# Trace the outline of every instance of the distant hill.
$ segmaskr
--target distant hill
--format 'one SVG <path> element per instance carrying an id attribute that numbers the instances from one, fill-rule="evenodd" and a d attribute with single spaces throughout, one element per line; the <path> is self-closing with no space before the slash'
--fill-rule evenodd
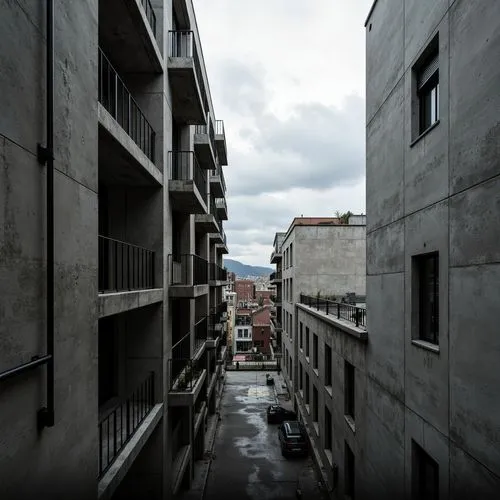
<path id="1" fill-rule="evenodd" d="M 275 270 L 272 268 L 257 266 L 246 265 L 238 261 L 230 259 L 224 259 L 224 264 L 228 271 L 233 272 L 238 276 L 242 277 L 249 276 L 265 276 L 270 274 Z"/>

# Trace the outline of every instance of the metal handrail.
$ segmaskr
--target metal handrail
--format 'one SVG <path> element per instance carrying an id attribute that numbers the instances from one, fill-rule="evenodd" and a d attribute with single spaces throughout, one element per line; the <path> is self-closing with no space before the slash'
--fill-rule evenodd
<path id="1" fill-rule="evenodd" d="M 154 163 L 155 159 L 155 146 L 156 134 L 137 103 L 111 63 L 104 53 L 99 47 L 98 70 L 98 100 L 125 131 L 150 160 Z"/>
<path id="2" fill-rule="evenodd" d="M 151 372 L 148 376 L 128 398 L 113 409 L 113 411 L 100 421 L 98 425 L 99 437 L 98 476 L 101 478 L 114 462 L 120 452 L 130 439 L 154 406 L 155 402 L 154 389 L 154 372 Z"/>
<path id="3" fill-rule="evenodd" d="M 193 181 L 205 203 L 207 203 L 208 192 L 207 187 L 207 178 L 205 173 L 199 164 L 194 151 L 169 151 L 169 180 L 182 180 Z"/>
<path id="4" fill-rule="evenodd" d="M 208 284 L 208 261 L 200 256 L 193 254 L 183 254 L 176 256 L 171 254 L 168 256 L 169 262 L 169 272 L 170 276 L 169 283 L 171 285 L 181 285 L 192 286 Z"/>
<path id="5" fill-rule="evenodd" d="M 314 297 L 301 294 L 300 297 L 300 303 L 316 309 L 316 310 L 324 312 L 328 315 L 336 316 L 338 319 L 342 319 L 354 323 L 358 327 L 362 327 L 366 329 L 366 309 L 346 303 L 331 300 L 318 297 Z"/>

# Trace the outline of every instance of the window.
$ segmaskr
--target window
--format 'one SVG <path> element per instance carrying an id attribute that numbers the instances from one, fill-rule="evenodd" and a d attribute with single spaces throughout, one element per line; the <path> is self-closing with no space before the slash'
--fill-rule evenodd
<path id="1" fill-rule="evenodd" d="M 313 385 L 313 413 L 312 418 L 313 416 L 313 421 L 316 422 L 318 421 L 318 392 L 317 388 Z"/>
<path id="2" fill-rule="evenodd" d="M 325 385 L 327 386 L 331 386 L 332 384 L 332 350 L 330 346 L 326 345 L 325 346 L 324 362 L 325 376 Z"/>
<path id="3" fill-rule="evenodd" d="M 309 386 L 310 388 L 309 379 L 309 375 L 306 371 L 305 382 L 305 404 L 308 405 L 310 401 L 309 400 Z"/>
<path id="4" fill-rule="evenodd" d="M 355 497 L 355 462 L 354 455 L 346 441 L 345 443 L 345 495 L 352 499 L 356 498 Z"/>
<path id="5" fill-rule="evenodd" d="M 291 379 L 293 379 L 293 363 L 292 358 L 290 355 L 289 362 L 289 374 Z"/>
<path id="6" fill-rule="evenodd" d="M 313 367 L 314 369 L 318 369 L 318 338 L 316 334 L 313 334 Z"/>
<path id="7" fill-rule="evenodd" d="M 439 466 L 417 443 L 413 442 L 412 445 L 412 500 L 437 500 L 439 497 Z"/>
<path id="8" fill-rule="evenodd" d="M 354 420 L 355 418 L 355 370 L 353 365 L 346 361 L 345 360 L 344 381 L 345 409 L 344 414 L 350 417 Z"/>
<path id="9" fill-rule="evenodd" d="M 299 361 L 299 390 L 303 391 L 303 368 L 301 363 Z"/>
<path id="10" fill-rule="evenodd" d="M 310 328 L 306 327 L 306 340 L 305 338 L 306 346 L 306 357 L 309 357 L 309 329 Z"/>
<path id="11" fill-rule="evenodd" d="M 418 314 L 416 318 L 418 322 L 417 334 L 417 338 L 437 345 L 439 342 L 439 255 L 437 252 L 414 257 L 414 268 L 416 276 L 416 285 L 414 301 Z"/>
<path id="12" fill-rule="evenodd" d="M 300 349 L 303 349 L 303 324 L 304 323 L 300 322 L 299 329 L 299 345 Z"/>
<path id="13" fill-rule="evenodd" d="M 249 333 L 246 329 L 244 332 L 244 338 L 248 338 L 249 337 Z"/>
<path id="14" fill-rule="evenodd" d="M 438 36 L 431 43 L 428 48 L 424 53 L 420 61 L 415 68 L 418 105 L 418 133 L 421 134 L 439 120 L 439 67 Z"/>
<path id="15" fill-rule="evenodd" d="M 290 267 L 293 267 L 293 243 L 291 243 L 289 248 L 290 250 Z"/>
<path id="16" fill-rule="evenodd" d="M 332 418 L 331 413 L 328 408 L 328 407 L 325 406 L 324 411 L 325 428 L 324 433 L 324 446 L 325 450 L 332 450 Z"/>

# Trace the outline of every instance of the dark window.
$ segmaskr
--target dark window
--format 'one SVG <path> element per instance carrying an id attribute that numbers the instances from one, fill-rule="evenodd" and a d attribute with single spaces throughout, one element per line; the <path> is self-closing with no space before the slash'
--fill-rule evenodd
<path id="1" fill-rule="evenodd" d="M 325 385 L 327 386 L 331 386 L 332 384 L 332 352 L 331 348 L 327 345 L 325 345 L 325 358 L 324 362 L 325 370 Z"/>
<path id="2" fill-rule="evenodd" d="M 415 257 L 418 283 L 418 338 L 435 344 L 439 344 L 439 257 L 438 253 L 432 253 Z"/>
<path id="3" fill-rule="evenodd" d="M 355 370 L 353 365 L 346 361 L 345 360 L 344 381 L 345 403 L 345 414 L 349 416 L 353 419 L 355 418 Z"/>
<path id="4" fill-rule="evenodd" d="M 118 369 L 116 356 L 118 351 L 115 324 L 115 320 L 111 317 L 107 317 L 99 320 L 98 325 L 98 355 L 99 359 L 98 368 L 98 401 L 100 406 L 117 395 L 118 377 L 117 379 Z"/>
<path id="5" fill-rule="evenodd" d="M 355 460 L 354 455 L 346 441 L 345 444 L 345 495 L 353 499 L 355 498 Z"/>
<path id="6" fill-rule="evenodd" d="M 304 323 L 300 322 L 299 329 L 299 346 L 302 350 L 303 346 L 303 324 Z"/>
<path id="7" fill-rule="evenodd" d="M 292 380 L 293 378 L 293 363 L 292 358 L 290 355 L 289 362 L 289 367 L 290 367 L 289 371 L 289 375 Z"/>
<path id="8" fill-rule="evenodd" d="M 318 392 L 317 388 L 313 385 L 313 421 L 316 422 L 318 421 Z"/>
<path id="9" fill-rule="evenodd" d="M 305 384 L 305 404 L 309 404 L 309 375 L 306 371 Z"/>
<path id="10" fill-rule="evenodd" d="M 316 334 L 313 334 L 313 368 L 317 369 L 318 367 L 318 338 Z"/>
<path id="11" fill-rule="evenodd" d="M 419 111 L 419 134 L 423 133 L 439 119 L 439 66 L 438 39 L 436 38 L 431 44 L 423 57 L 422 61 L 416 65 L 417 92 Z"/>
<path id="12" fill-rule="evenodd" d="M 331 413 L 327 407 L 325 405 L 325 419 L 324 446 L 325 450 L 332 450 L 332 418 Z"/>
<path id="13" fill-rule="evenodd" d="M 301 363 L 299 361 L 299 390 L 303 390 L 303 368 Z"/>
<path id="14" fill-rule="evenodd" d="M 310 328 L 306 327 L 306 338 L 305 340 L 306 344 L 305 349 L 306 347 L 306 351 L 305 353 L 308 358 L 309 356 L 309 329 Z"/>
<path id="15" fill-rule="evenodd" d="M 420 446 L 413 442 L 413 448 L 412 452 L 413 456 L 412 485 L 412 496 L 413 500 L 437 500 L 439 497 L 439 466 Z"/>

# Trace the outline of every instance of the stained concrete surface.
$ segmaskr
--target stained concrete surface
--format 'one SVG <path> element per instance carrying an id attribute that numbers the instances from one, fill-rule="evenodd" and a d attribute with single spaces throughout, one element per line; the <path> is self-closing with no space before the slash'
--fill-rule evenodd
<path id="1" fill-rule="evenodd" d="M 320 491 L 316 488 L 316 495 L 312 494 L 317 483 L 316 473 L 310 457 L 284 458 L 281 454 L 277 432 L 278 425 L 266 423 L 266 407 L 276 402 L 276 396 L 272 386 L 267 386 L 265 382 L 265 372 L 246 372 L 234 371 L 227 373 L 226 386 L 221 407 L 221 419 L 215 443 L 211 465 L 204 496 L 205 500 L 217 500 L 221 498 L 236 498 L 240 500 L 293 499 L 297 498 L 297 489 L 307 490 L 307 499 L 322 498 Z"/>

